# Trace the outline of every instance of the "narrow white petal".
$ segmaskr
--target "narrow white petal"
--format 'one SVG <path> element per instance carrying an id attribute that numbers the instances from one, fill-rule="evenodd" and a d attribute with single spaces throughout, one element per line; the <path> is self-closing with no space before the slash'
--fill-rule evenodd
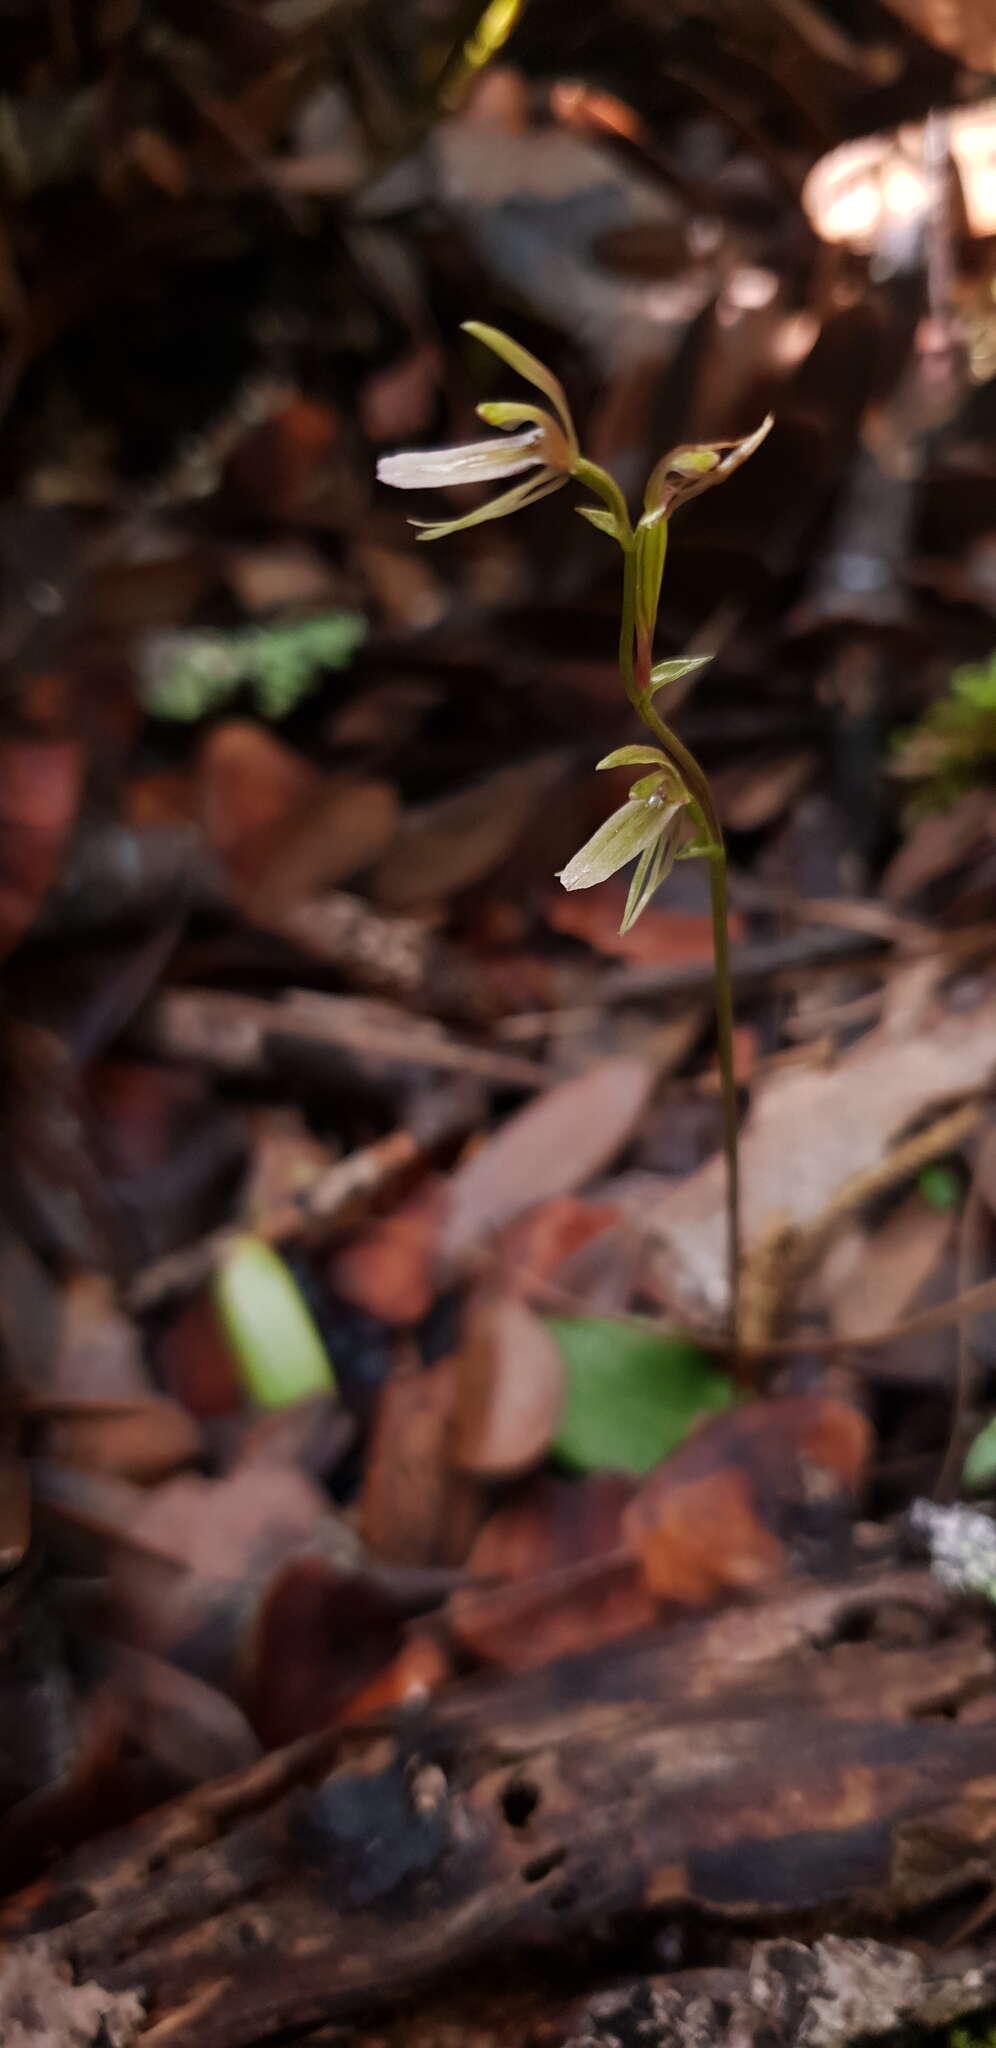
<path id="1" fill-rule="evenodd" d="M 382 482 L 404 489 L 432 488 L 463 484 L 483 483 L 518 474 L 542 462 L 542 429 L 531 425 L 521 433 L 449 449 L 409 451 L 383 457 L 378 461 L 377 474 Z"/>

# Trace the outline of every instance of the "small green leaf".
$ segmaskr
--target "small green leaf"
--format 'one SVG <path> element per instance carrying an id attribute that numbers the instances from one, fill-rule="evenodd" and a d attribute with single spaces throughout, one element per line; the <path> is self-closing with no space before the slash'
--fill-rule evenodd
<path id="1" fill-rule="evenodd" d="M 699 1417 L 729 1407 L 736 1397 L 733 1381 L 713 1365 L 708 1354 L 683 1336 L 665 1333 L 659 1336 L 604 1317 L 552 1317 L 547 1320 L 560 1346 L 566 1369 L 566 1397 L 553 1448 L 562 1461 L 579 1470 L 613 1469 L 643 1474 L 676 1448 Z"/>
<path id="2" fill-rule="evenodd" d="M 668 792 L 668 785 L 671 779 L 667 770 L 657 770 L 636 780 L 630 787 L 629 794 L 630 798 L 646 800 L 654 796 L 664 797 Z"/>
<path id="3" fill-rule="evenodd" d="M 290 1268 L 277 1252 L 262 1240 L 248 1235 L 234 1243 L 215 1277 L 212 1294 L 215 1310 L 248 1393 L 261 1407 L 276 1408 L 315 1394 L 334 1391 L 336 1382 L 326 1348 Z"/>
<path id="4" fill-rule="evenodd" d="M 920 1172 L 917 1181 L 918 1191 L 930 1207 L 942 1212 L 951 1211 L 960 1207 L 963 1191 L 961 1178 L 956 1168 L 942 1161 L 927 1164 Z"/>
<path id="5" fill-rule="evenodd" d="M 666 756 L 660 748 L 646 743 L 626 745 L 614 750 L 600 760 L 596 765 L 597 771 L 621 766 L 642 765 L 655 765 L 666 768 L 669 764 Z"/>
<path id="6" fill-rule="evenodd" d="M 585 519 L 594 527 L 618 541 L 621 540 L 618 520 L 607 508 L 584 506 L 578 506 L 574 508 L 578 515 Z"/>
<path id="7" fill-rule="evenodd" d="M 975 1437 L 966 1455 L 963 1468 L 963 1480 L 966 1485 L 975 1488 L 986 1486 L 996 1478 L 996 1416 Z"/>
<path id="8" fill-rule="evenodd" d="M 654 665 L 651 671 L 651 693 L 706 665 L 715 658 L 712 654 L 672 659 Z"/>
<path id="9" fill-rule="evenodd" d="M 660 805 L 630 800 L 610 816 L 560 873 L 559 878 L 567 891 L 591 887 L 609 878 L 658 838 L 666 821 L 666 813 Z"/>

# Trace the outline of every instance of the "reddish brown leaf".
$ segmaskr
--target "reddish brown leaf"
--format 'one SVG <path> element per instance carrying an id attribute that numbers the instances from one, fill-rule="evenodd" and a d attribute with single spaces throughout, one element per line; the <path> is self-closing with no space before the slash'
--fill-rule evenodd
<path id="1" fill-rule="evenodd" d="M 85 1402 L 49 1425 L 45 1435 L 46 1454 L 65 1463 L 147 1484 L 161 1480 L 180 1468 L 198 1461 L 203 1451 L 200 1434 L 191 1416 L 175 1402 L 159 1399 L 147 1399 L 117 1408 L 99 1404 L 88 1411 Z"/>
<path id="2" fill-rule="evenodd" d="M 173 1396 L 195 1415 L 204 1418 L 237 1413 L 243 1405 L 244 1396 L 233 1356 L 219 1327 L 208 1294 L 201 1292 L 192 1296 L 157 1339 L 156 1355 L 161 1378 Z"/>
<path id="3" fill-rule="evenodd" d="M 356 1440 L 356 1424 L 335 1393 L 324 1393 L 290 1402 L 282 1407 L 254 1415 L 238 1441 L 236 1454 L 239 1465 L 260 1464 L 296 1467 L 310 1476 L 322 1480 L 334 1471 Z"/>
<path id="4" fill-rule="evenodd" d="M 838 1524 L 845 1519 L 871 1449 L 871 1431 L 863 1414 L 840 1399 L 815 1394 L 747 1404 L 709 1422 L 651 1474 L 623 1514 L 624 1539 L 641 1562 L 649 1590 L 660 1600 L 691 1606 L 731 1591 L 754 1590 L 789 1569 L 793 1541 L 812 1531 L 814 1509 L 824 1537 L 831 1531 L 836 1507 Z"/>
<path id="5" fill-rule="evenodd" d="M 536 1202 L 581 1188 L 609 1163 L 635 1131 L 652 1092 L 656 1070 L 650 1062 L 621 1055 L 597 1063 L 580 1076 L 558 1086 L 514 1116 L 459 1167 L 450 1180 L 450 1205 L 441 1240 L 442 1257 L 457 1261 Z"/>
<path id="6" fill-rule="evenodd" d="M 262 918 L 278 916 L 280 912 L 321 891 L 331 889 L 381 856 L 395 837 L 399 810 L 396 792 L 389 782 L 370 780 L 329 780 L 312 801 L 289 821 L 275 842 L 249 898 L 249 908 Z"/>
<path id="7" fill-rule="evenodd" d="M 251 1723 L 265 1744 L 276 1746 L 325 1726 L 397 1656 L 401 1641 L 402 1619 L 396 1605 L 369 1579 L 316 1556 L 293 1558 L 277 1572 L 262 1598 L 244 1658 L 243 1697 Z"/>
<path id="8" fill-rule="evenodd" d="M 431 1306 L 434 1296 L 434 1259 L 445 1206 L 445 1184 L 440 1176 L 429 1176 L 391 1211 L 334 1253 L 327 1270 L 330 1286 L 339 1296 L 395 1327 L 419 1323 Z"/>
<path id="9" fill-rule="evenodd" d="M 414 1634 L 403 1645 L 393 1660 L 367 1685 L 361 1687 L 350 1699 L 342 1714 L 343 1721 L 359 1720 L 399 1708 L 417 1706 L 438 1691 L 451 1675 L 452 1663 L 443 1645 L 435 1635 L 424 1632 Z"/>
<path id="10" fill-rule="evenodd" d="M 544 1323 L 525 1304 L 511 1296 L 487 1296 L 472 1302 L 466 1316 L 462 1342 L 454 1362 L 456 1389 L 450 1456 L 454 1465 L 480 1478 L 510 1478 L 525 1472 L 547 1454 L 563 1405 L 565 1387 L 564 1368 L 558 1344 Z"/>
<path id="11" fill-rule="evenodd" d="M 198 772 L 201 814 L 206 837 L 239 886 L 259 882 L 286 830 L 320 794 L 324 784 L 320 771 L 260 727 L 249 721 L 231 719 L 221 722 L 208 733 L 201 749 Z"/>
<path id="12" fill-rule="evenodd" d="M 447 1360 L 425 1371 L 404 1360 L 381 1390 L 366 1466 L 360 1506 L 360 1530 L 368 1549 L 378 1558 L 413 1565 L 458 1564 L 466 1554 L 479 1519 L 479 1493 L 472 1481 L 451 1471 L 447 1455 L 455 1392 L 454 1370 Z"/>
<path id="13" fill-rule="evenodd" d="M 263 547 L 232 548 L 223 559 L 223 571 L 227 581 L 242 605 L 252 614 L 292 606 L 324 607 L 335 601 L 337 590 L 336 574 L 329 564 L 315 549 L 304 542 L 287 538 Z"/>
<path id="14" fill-rule="evenodd" d="M 467 1561 L 467 1575 L 483 1581 L 492 1578 L 523 1581 L 621 1548 L 623 1511 L 636 1492 L 635 1482 L 623 1474 L 602 1472 L 574 1481 L 543 1474 L 535 1476 L 489 1517 L 476 1538 Z"/>
<path id="15" fill-rule="evenodd" d="M 618 1551 L 529 1580 L 514 1582 L 490 1591 L 467 1590 L 456 1595 L 450 1605 L 451 1626 L 459 1643 L 483 1661 L 510 1670 L 530 1669 L 559 1657 L 621 1638 L 653 1623 L 657 1612 L 635 1560 Z"/>
<path id="16" fill-rule="evenodd" d="M 561 889 L 550 895 L 544 913 L 552 929 L 580 939 L 602 954 L 642 964 L 688 964 L 711 958 L 712 932 L 710 916 L 650 907 L 625 934 L 619 931 L 626 899 L 626 889 L 611 882 L 598 888 L 570 893 Z M 744 921 L 734 913 L 730 920 L 730 938 L 741 938 Z"/>
<path id="17" fill-rule="evenodd" d="M 872 1236 L 856 1230 L 833 1246 L 820 1272 L 820 1297 L 828 1307 L 834 1333 L 845 1339 L 858 1339 L 888 1327 L 909 1312 L 953 1243 L 957 1222 L 954 1214 L 931 1209 L 916 1192 L 899 1205 Z"/>
<path id="18" fill-rule="evenodd" d="M 477 1537 L 467 1562 L 468 1575 L 480 1581 L 496 1578 L 506 1583 L 468 1585 L 453 1596 L 448 1607 L 449 1622 L 460 1645 L 484 1661 L 510 1669 L 531 1668 L 561 1654 L 613 1640 L 653 1621 L 657 1613 L 637 1563 L 621 1546 L 622 1513 L 633 1494 L 633 1483 L 620 1474 L 596 1474 L 575 1483 L 541 1475 L 491 1517 Z"/>
<path id="19" fill-rule="evenodd" d="M 817 759 L 810 751 L 802 750 L 797 752 L 769 755 L 739 763 L 712 779 L 714 797 L 724 828 L 733 831 L 756 831 L 770 823 L 788 809 L 812 778 Z"/>
<path id="20" fill-rule="evenodd" d="M 324 405 L 297 395 L 280 411 L 251 430 L 226 465 L 225 481 L 237 501 L 258 508 L 267 520 L 292 520 L 307 510 L 309 502 L 322 479 L 339 430 L 334 414 Z"/>
<path id="21" fill-rule="evenodd" d="M 84 1271 L 71 1276 L 62 1293 L 60 1327 L 50 1381 L 51 1391 L 63 1396 L 78 1399 L 117 1398 L 133 1400 L 151 1392 L 137 1329 L 117 1306 L 114 1287 L 105 1274 Z"/>
<path id="22" fill-rule="evenodd" d="M 56 874 L 71 823 L 78 804 L 82 779 L 82 752 L 78 741 L 21 735 L 7 737 L 0 746 L 0 953 L 7 953 L 32 922 Z"/>
<path id="23" fill-rule="evenodd" d="M 485 781 L 408 815 L 392 847 L 376 869 L 373 880 L 374 899 L 392 910 L 409 910 L 447 898 L 493 872 L 517 842 L 531 817 L 564 775 L 564 758 L 559 754 L 547 755 L 500 770 Z"/>
<path id="24" fill-rule="evenodd" d="M 553 1198 L 536 1206 L 504 1231 L 495 1245 L 495 1263 L 507 1289 L 529 1299 L 535 1291 L 541 1298 L 546 1285 L 587 1248 L 616 1230 L 623 1213 L 613 1202 L 593 1203 L 567 1195 Z"/>

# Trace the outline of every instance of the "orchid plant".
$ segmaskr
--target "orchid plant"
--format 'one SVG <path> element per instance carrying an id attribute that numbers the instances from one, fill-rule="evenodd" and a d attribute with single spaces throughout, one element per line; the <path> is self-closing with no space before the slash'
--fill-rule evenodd
<path id="1" fill-rule="evenodd" d="M 770 415 L 754 433 L 739 441 L 680 446 L 658 461 L 647 483 L 642 514 L 634 525 L 621 489 L 609 473 L 583 455 L 561 382 L 533 355 L 496 328 L 470 321 L 463 327 L 543 395 L 548 404 L 514 401 L 481 403 L 477 414 L 503 436 L 449 450 L 407 452 L 386 456 L 377 464 L 380 480 L 400 488 L 419 489 L 523 479 L 463 515 L 435 522 L 415 520 L 421 541 L 436 540 L 529 506 L 573 481 L 599 502 L 577 506 L 578 513 L 617 543 L 624 557 L 619 669 L 627 697 L 653 741 L 619 747 L 597 763 L 599 770 L 624 766 L 642 769 L 624 802 L 562 869 L 559 879 L 568 891 L 594 886 L 636 860 L 620 930 L 632 927 L 677 859 L 704 858 L 710 877 L 718 1050 L 722 1080 L 731 1309 L 735 1328 L 739 1245 L 739 1187 L 725 848 L 709 782 L 694 756 L 661 717 L 656 702 L 659 691 L 712 658 L 699 656 L 653 663 L 653 646 L 671 515 L 687 501 L 724 480 L 754 452 L 771 428 Z"/>

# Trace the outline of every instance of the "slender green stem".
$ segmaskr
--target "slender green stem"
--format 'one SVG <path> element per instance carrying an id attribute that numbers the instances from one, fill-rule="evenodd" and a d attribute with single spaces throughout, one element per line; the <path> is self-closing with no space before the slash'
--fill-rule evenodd
<path id="1" fill-rule="evenodd" d="M 603 501 L 616 520 L 620 544 L 627 551 L 631 545 L 632 534 L 627 505 L 620 487 L 607 471 L 585 457 L 578 455 L 572 463 L 571 474 L 575 481 L 594 491 Z"/>
<path id="2" fill-rule="evenodd" d="M 697 824 L 704 828 L 707 841 L 715 982 L 715 1008 L 718 1056 L 721 1076 L 724 1151 L 726 1166 L 727 1231 L 731 1329 L 736 1336 L 740 1255 L 740 1207 L 737 1097 L 733 1055 L 733 1010 L 729 947 L 726 856 L 722 830 L 708 780 L 694 756 L 660 716 L 652 701 L 651 679 L 653 627 L 636 635 L 636 587 L 635 550 L 631 547 L 625 551 L 623 605 L 620 641 L 620 668 L 629 701 L 681 775 L 692 801 L 691 808 Z"/>
<path id="3" fill-rule="evenodd" d="M 727 1183 L 728 1263 L 731 1328 L 735 1339 L 738 1331 L 738 1298 L 740 1255 L 740 1188 L 738 1134 L 738 1107 L 734 1063 L 732 983 L 730 966 L 727 891 L 727 863 L 724 843 L 714 840 L 708 857 L 715 980 L 715 1006 L 718 1052 L 722 1083 L 723 1137 Z"/>

